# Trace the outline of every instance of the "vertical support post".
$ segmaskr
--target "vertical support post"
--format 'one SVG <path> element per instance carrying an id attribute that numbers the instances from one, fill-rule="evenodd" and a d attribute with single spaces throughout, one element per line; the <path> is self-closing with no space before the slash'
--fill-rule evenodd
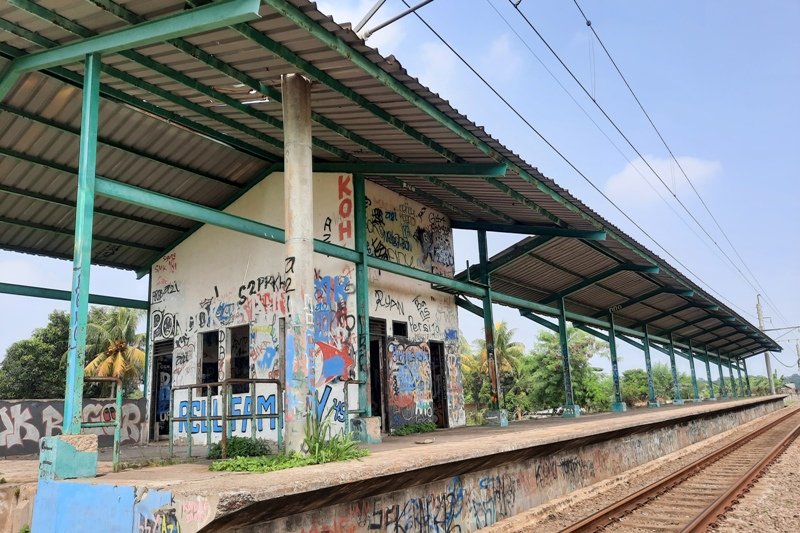
<path id="1" fill-rule="evenodd" d="M 747 395 L 742 374 L 741 366 L 737 360 L 737 364 L 736 366 L 737 370 L 738 380 L 740 395 L 741 397 L 745 397 Z"/>
<path id="2" fill-rule="evenodd" d="M 674 395 L 673 404 L 678 405 L 683 405 L 684 402 L 681 397 L 680 384 L 678 378 L 674 349 L 674 345 L 672 333 L 669 333 L 669 355 L 674 391 Z"/>
<path id="3" fill-rule="evenodd" d="M 745 380 L 747 392 L 747 396 L 751 397 L 752 393 L 750 383 L 748 372 L 747 370 L 746 359 L 742 359 L 742 363 L 745 377 Z"/>
<path id="4" fill-rule="evenodd" d="M 114 382 L 115 400 L 115 407 L 116 409 L 114 423 L 114 434 L 112 456 L 112 468 L 114 472 L 118 472 L 120 468 L 120 454 L 121 430 L 123 411 L 123 392 L 122 381 L 118 379 L 118 380 Z"/>
<path id="5" fill-rule="evenodd" d="M 770 392 L 771 395 L 775 395 L 776 392 L 773 374 L 771 364 L 771 352 L 765 352 L 764 355 L 767 374 Z M 765 326 L 764 321 L 763 312 L 760 300 L 760 293 L 757 296 L 757 316 L 760 330 L 764 331 Z"/>
<path id="6" fill-rule="evenodd" d="M 99 53 L 86 55 L 83 93 L 75 231 L 71 304 L 70 309 L 70 332 L 65 396 L 63 430 L 64 434 L 80 434 L 82 418 L 84 373 L 91 256 L 93 215 L 94 208 L 97 138 L 99 107 L 99 87 L 101 62 Z"/>
<path id="7" fill-rule="evenodd" d="M 688 342 L 689 344 L 689 348 L 688 352 L 690 367 L 691 378 L 693 390 L 693 402 L 699 402 L 700 400 L 694 359 L 691 338 Z"/>
<path id="8" fill-rule="evenodd" d="M 307 416 L 316 416 L 315 373 L 313 351 L 313 306 L 314 284 L 312 148 L 310 81 L 299 73 L 291 73 L 282 76 L 284 132 L 285 197 L 284 204 L 286 239 L 285 277 L 287 285 L 293 289 L 287 296 L 287 315 L 285 365 L 286 415 L 285 442 L 286 452 L 302 452 Z"/>
<path id="9" fill-rule="evenodd" d="M 490 408 L 486 418 L 488 425 L 507 426 L 507 413 L 501 409 L 502 401 L 502 392 L 499 385 L 499 372 L 495 350 L 494 325 L 493 316 L 491 282 L 488 266 L 488 247 L 486 230 L 478 230 L 477 234 L 478 238 L 480 269 L 480 279 L 485 288 L 485 294 L 482 302 L 484 323 L 485 341 L 491 393 Z"/>
<path id="10" fill-rule="evenodd" d="M 614 400 L 611 406 L 613 412 L 626 412 L 626 404 L 622 400 L 621 393 L 616 344 L 616 333 L 613 313 L 609 313 L 609 349 L 611 360 L 612 378 L 613 384 Z"/>
<path id="11" fill-rule="evenodd" d="M 652 371 L 649 336 L 647 323 L 644 326 L 644 337 L 643 341 L 644 353 L 648 387 L 648 407 L 652 408 L 656 408 L 660 406 L 659 402 L 657 400 L 655 393 Z"/>
<path id="12" fill-rule="evenodd" d="M 707 346 L 704 346 L 705 360 L 705 364 L 708 383 L 709 395 L 709 399 L 714 400 L 716 399 L 712 377 L 711 372 L 709 357 Z"/>
<path id="13" fill-rule="evenodd" d="M 188 457 L 191 458 L 192 456 L 193 444 L 193 423 L 192 419 L 193 415 L 193 389 L 188 387 L 187 392 L 187 400 L 188 404 L 187 417 L 187 426 L 188 448 Z"/>
<path id="14" fill-rule="evenodd" d="M 720 378 L 720 395 L 721 399 L 725 400 L 729 399 L 725 385 L 724 374 L 722 367 L 721 357 L 718 351 L 716 355 L 717 359 L 718 370 Z"/>
<path id="15" fill-rule="evenodd" d="M 369 372 L 370 357 L 369 348 L 369 305 L 368 268 L 366 264 L 367 253 L 366 202 L 366 187 L 364 175 L 355 174 L 353 178 L 355 235 L 355 248 L 361 255 L 361 260 L 355 265 L 356 277 L 357 323 L 358 361 L 358 399 L 359 411 L 366 417 L 372 416 L 371 410 Z M 347 406 L 348 411 L 351 406 Z"/>
<path id="16" fill-rule="evenodd" d="M 158 397 L 154 398 L 150 389 L 150 372 L 155 370 L 150 368 L 150 363 L 152 359 L 151 332 L 151 310 L 152 280 L 152 275 L 148 273 L 148 291 L 147 295 L 148 305 L 146 312 L 145 347 L 145 357 L 143 369 L 144 374 L 143 379 L 143 389 L 145 398 L 149 398 L 149 402 L 145 404 L 151 408 L 146 408 L 145 421 L 145 426 L 148 437 L 148 443 L 152 436 L 149 431 L 152 425 L 150 419 L 153 412 L 152 405 L 153 401 L 158 401 Z"/>
<path id="17" fill-rule="evenodd" d="M 563 416 L 569 418 L 580 416 L 580 406 L 575 405 L 573 386 L 571 378 L 570 355 L 569 357 L 568 338 L 566 320 L 566 307 L 565 300 L 563 297 L 559 299 L 560 304 L 559 323 L 559 333 L 560 347 L 562 359 L 562 367 L 565 395 L 565 402 L 563 412 Z"/>
<path id="18" fill-rule="evenodd" d="M 729 372 L 731 387 L 732 393 L 734 398 L 738 398 L 739 394 L 738 393 L 738 389 L 737 384 L 734 377 L 731 359 L 729 357 L 727 364 Z"/>

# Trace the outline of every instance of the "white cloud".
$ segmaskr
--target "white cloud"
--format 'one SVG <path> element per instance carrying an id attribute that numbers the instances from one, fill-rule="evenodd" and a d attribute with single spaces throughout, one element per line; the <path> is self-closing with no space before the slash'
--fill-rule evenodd
<path id="1" fill-rule="evenodd" d="M 655 202 L 660 201 L 656 193 L 645 180 L 649 181 L 662 195 L 667 197 L 672 196 L 658 180 L 640 158 L 633 161 L 633 165 L 627 163 L 622 171 L 610 177 L 604 187 L 605 191 L 613 200 L 628 204 L 634 204 L 640 207 L 649 205 Z M 721 162 L 686 156 L 681 156 L 676 159 L 696 188 L 701 191 L 717 178 L 721 174 L 722 168 Z M 672 159 L 663 159 L 651 156 L 645 156 L 647 160 L 673 192 L 679 196 L 690 191 L 690 187 L 679 168 Z"/>
<path id="2" fill-rule="evenodd" d="M 457 64 L 458 60 L 446 46 L 438 42 L 426 42 L 420 45 L 420 52 L 422 60 L 424 66 L 418 77 L 421 83 L 429 87 L 432 91 L 441 95 L 446 99 L 453 99 L 458 93 L 458 75 Z"/>
<path id="3" fill-rule="evenodd" d="M 332 16 L 338 24 L 350 23 L 353 27 L 358 23 L 374 4 L 376 0 L 323 0 L 316 3 L 321 12 Z M 379 49 L 384 56 L 394 52 L 406 35 L 404 28 L 405 21 L 401 20 L 393 23 L 377 32 L 368 38 L 367 43 L 370 47 Z M 396 13 L 384 6 L 371 19 L 361 31 L 367 30 L 385 21 Z"/>
<path id="4" fill-rule="evenodd" d="M 505 32 L 491 42 L 488 51 L 487 56 L 484 60 L 484 64 L 489 66 L 493 78 L 499 78 L 504 81 L 510 80 L 517 77 L 524 61 L 512 45 L 510 35 Z"/>

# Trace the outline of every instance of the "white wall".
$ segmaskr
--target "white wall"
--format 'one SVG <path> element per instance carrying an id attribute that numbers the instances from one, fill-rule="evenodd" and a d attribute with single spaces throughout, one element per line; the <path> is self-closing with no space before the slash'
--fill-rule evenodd
<path id="1" fill-rule="evenodd" d="M 249 377 L 281 379 L 280 319 L 286 316 L 286 267 L 284 245 L 206 225 L 154 265 L 152 272 L 151 314 L 152 340 L 174 338 L 173 385 L 178 386 L 200 382 L 201 333 L 219 331 L 218 366 L 220 380 L 231 376 L 231 328 L 249 324 Z M 358 378 L 355 319 L 355 272 L 353 263 L 315 254 L 315 352 L 321 409 L 342 427 L 345 417 L 343 378 Z M 369 253 L 414 267 L 448 275 L 453 273 L 452 235 L 446 218 L 414 202 L 367 182 Z M 448 358 L 448 392 L 451 427 L 464 423 L 463 402 L 458 355 L 456 308 L 452 296 L 432 290 L 428 284 L 370 269 L 370 315 L 387 319 L 391 336 L 391 320 L 408 321 L 410 339 L 419 344 L 428 339 L 446 341 Z M 314 218 L 315 238 L 352 248 L 354 244 L 352 177 L 348 175 L 318 174 L 314 175 Z M 284 228 L 283 174 L 276 172 L 235 202 L 225 212 Z M 272 398 L 277 389 L 275 385 L 260 385 L 256 405 L 268 411 L 277 407 L 279 398 Z M 357 410 L 357 385 L 349 386 L 350 410 Z M 265 422 L 261 437 L 275 439 L 278 433 Z M 196 443 L 205 442 L 204 428 L 197 424 Z M 175 414 L 186 394 L 186 390 L 176 392 Z M 206 410 L 203 401 L 194 405 L 196 417 Z M 242 410 L 247 411 L 250 399 L 241 400 Z"/>

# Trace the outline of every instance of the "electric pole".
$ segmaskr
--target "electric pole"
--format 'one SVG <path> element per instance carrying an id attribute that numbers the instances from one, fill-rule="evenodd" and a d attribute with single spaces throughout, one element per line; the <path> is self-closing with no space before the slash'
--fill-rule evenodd
<path id="1" fill-rule="evenodd" d="M 770 393 L 775 396 L 775 386 L 773 378 L 771 363 L 771 356 L 770 352 L 765 352 L 765 361 L 769 384 Z M 760 293 L 757 296 L 757 306 L 756 306 L 759 325 L 759 330 L 764 331 L 765 327 L 762 308 L 760 300 Z M 800 352 L 798 352 L 798 353 L 800 357 Z"/>

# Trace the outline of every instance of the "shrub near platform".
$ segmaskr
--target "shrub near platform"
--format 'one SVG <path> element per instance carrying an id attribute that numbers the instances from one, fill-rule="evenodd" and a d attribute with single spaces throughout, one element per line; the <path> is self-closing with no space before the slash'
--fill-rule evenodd
<path id="1" fill-rule="evenodd" d="M 392 430 L 392 435 L 398 436 L 402 436 L 419 433 L 433 432 L 437 427 L 434 422 L 423 422 L 419 423 L 415 423 L 402 426 L 396 429 Z"/>

